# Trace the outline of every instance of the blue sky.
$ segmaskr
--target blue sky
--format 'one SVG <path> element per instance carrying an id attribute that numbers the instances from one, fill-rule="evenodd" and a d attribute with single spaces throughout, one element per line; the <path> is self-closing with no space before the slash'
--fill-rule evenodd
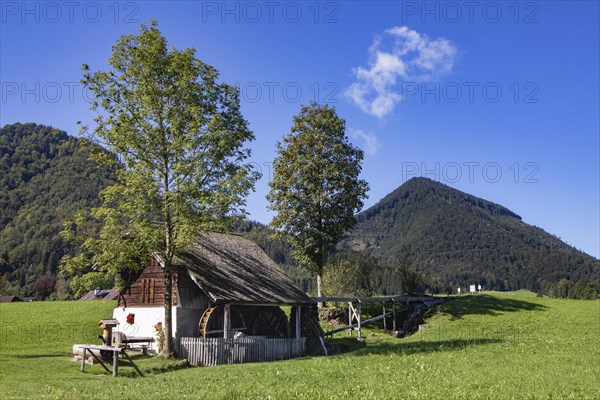
<path id="1" fill-rule="evenodd" d="M 367 208 L 413 176 L 427 176 L 458 189 L 501 204 L 522 216 L 524 221 L 540 227 L 593 256 L 600 257 L 600 130 L 599 3 L 594 1 L 570 2 L 548 1 L 530 2 L 425 2 L 418 1 L 344 2 L 212 2 L 111 1 L 41 2 L 2 1 L 0 37 L 1 125 L 17 122 L 48 124 L 77 135 L 76 120 L 91 123 L 93 116 L 79 81 L 83 62 L 95 69 L 106 69 L 112 46 L 120 35 L 137 32 L 139 25 L 155 18 L 170 44 L 178 48 L 195 47 L 199 58 L 219 69 L 223 81 L 240 84 L 243 113 L 255 134 L 252 163 L 264 173 L 246 207 L 254 220 L 270 222 L 265 197 L 277 140 L 289 131 L 293 116 L 312 99 L 333 105 L 347 122 L 347 131 L 352 141 L 366 151 L 362 174 L 371 186 Z"/>

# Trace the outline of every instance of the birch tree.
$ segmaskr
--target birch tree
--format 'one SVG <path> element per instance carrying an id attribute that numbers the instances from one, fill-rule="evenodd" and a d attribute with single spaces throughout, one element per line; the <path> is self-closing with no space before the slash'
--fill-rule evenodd
<path id="1" fill-rule="evenodd" d="M 199 232 L 225 227 L 231 219 L 243 216 L 246 195 L 251 191 L 258 176 L 247 161 L 251 151 L 243 146 L 254 137 L 240 111 L 239 93 L 235 87 L 218 81 L 218 70 L 196 58 L 194 49 L 179 50 L 169 46 L 154 20 L 148 26 L 142 25 L 138 34 L 122 36 L 113 48 L 109 70 L 92 72 L 90 66 L 84 65 L 83 86 L 93 95 L 92 110 L 98 111 L 93 130 L 87 130 L 88 136 L 110 152 L 98 152 L 96 156 L 104 162 L 120 164 L 117 183 L 101 192 L 102 206 L 93 210 L 92 215 L 103 224 L 98 236 L 86 238 L 81 255 L 65 259 L 65 269 L 73 271 L 76 265 L 95 264 L 97 271 L 114 274 L 130 269 L 142 269 L 150 257 L 158 255 L 164 268 L 165 296 L 164 332 L 166 340 L 162 354 L 169 355 L 173 352 L 172 333 L 172 310 L 173 260 L 180 249 L 193 241 Z"/>

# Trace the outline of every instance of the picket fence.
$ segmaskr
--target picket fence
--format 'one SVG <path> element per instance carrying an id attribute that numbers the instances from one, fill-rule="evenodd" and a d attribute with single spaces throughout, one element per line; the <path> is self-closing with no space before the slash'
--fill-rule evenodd
<path id="1" fill-rule="evenodd" d="M 205 338 L 181 337 L 179 343 L 179 353 L 181 357 L 187 359 L 190 364 L 197 366 L 212 366 L 226 364 L 273 361 L 293 358 L 303 356 L 306 350 L 306 338 L 275 338 L 251 337 L 235 338 Z"/>

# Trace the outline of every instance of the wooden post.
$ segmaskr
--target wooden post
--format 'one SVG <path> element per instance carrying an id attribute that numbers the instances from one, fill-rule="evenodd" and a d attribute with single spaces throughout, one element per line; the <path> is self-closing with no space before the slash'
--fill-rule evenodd
<path id="1" fill-rule="evenodd" d="M 119 364 L 118 357 L 118 353 L 117 351 L 113 351 L 113 371 L 112 376 L 115 377 L 118 375 L 118 362 Z"/>
<path id="2" fill-rule="evenodd" d="M 83 372 L 85 367 L 86 357 L 86 349 L 84 346 L 83 350 L 81 363 L 80 370 L 81 371 Z"/>
<path id="3" fill-rule="evenodd" d="M 353 317 L 353 313 L 354 311 L 353 306 L 351 302 L 349 302 L 348 305 L 349 306 L 348 313 L 349 318 L 348 320 L 348 324 L 349 326 L 352 325 Z M 352 329 L 349 329 L 348 332 L 350 337 L 352 337 Z"/>
<path id="4" fill-rule="evenodd" d="M 392 299 L 392 305 L 393 323 L 393 331 L 395 332 L 397 331 L 397 327 L 396 316 L 395 302 Z"/>
<path id="5" fill-rule="evenodd" d="M 224 331 L 223 336 L 225 339 L 229 338 L 230 334 L 231 324 L 231 314 L 230 309 L 231 305 L 227 303 L 224 307 Z"/>
<path id="6" fill-rule="evenodd" d="M 296 311 L 296 324 L 295 328 L 296 332 L 295 336 L 297 340 L 298 339 L 301 337 L 301 306 L 297 306 L 295 311 Z"/>
<path id="7" fill-rule="evenodd" d="M 386 313 L 385 303 L 382 303 L 383 309 L 383 314 L 384 316 L 383 321 L 383 325 L 384 331 L 387 331 L 387 327 L 385 315 Z"/>
<path id="8" fill-rule="evenodd" d="M 358 304 L 358 310 L 357 308 L 358 314 L 358 337 L 359 339 L 362 338 L 361 329 L 362 318 L 361 313 L 361 303 L 359 299 Z"/>

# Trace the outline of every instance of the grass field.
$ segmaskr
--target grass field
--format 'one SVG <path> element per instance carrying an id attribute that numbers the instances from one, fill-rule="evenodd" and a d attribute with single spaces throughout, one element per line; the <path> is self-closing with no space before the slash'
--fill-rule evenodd
<path id="1" fill-rule="evenodd" d="M 158 357 L 137 357 L 136 361 L 146 373 L 146 378 L 134 378 L 130 367 L 120 368 L 128 376 L 110 377 L 98 366 L 88 366 L 85 373 L 79 372 L 79 364 L 70 361 L 73 343 L 96 343 L 98 320 L 112 315 L 113 302 L 57 302 L 0 304 L 0 398 L 8 399 L 258 399 L 600 399 L 600 302 L 538 298 L 528 291 L 465 296 L 445 304 L 438 313 L 427 321 L 427 329 L 405 339 L 395 339 L 376 329 L 368 330 L 365 343 L 357 343 L 348 353 L 327 357 L 315 357 L 281 362 L 172 370 L 178 368 L 179 362 L 166 362 Z M 340 334 L 338 341 L 348 342 L 347 336 Z"/>

